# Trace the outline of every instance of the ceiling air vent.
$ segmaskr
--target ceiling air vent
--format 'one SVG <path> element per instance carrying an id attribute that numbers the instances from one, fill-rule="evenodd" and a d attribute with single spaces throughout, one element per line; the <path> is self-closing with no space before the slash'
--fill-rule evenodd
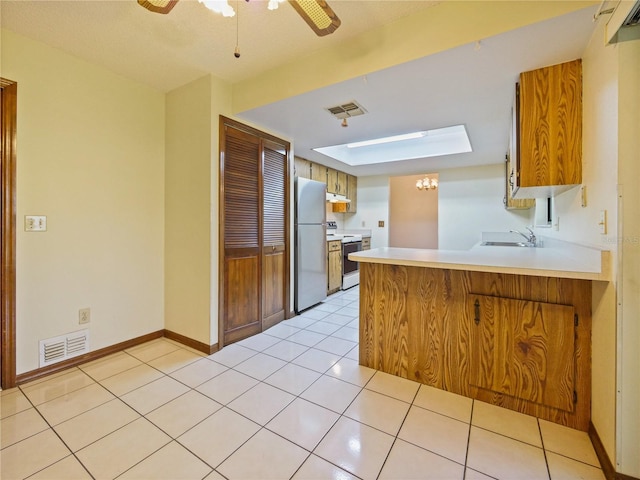
<path id="1" fill-rule="evenodd" d="M 343 119 L 356 116 L 362 115 L 366 113 L 365 109 L 355 101 L 351 101 L 341 105 L 326 108 L 326 110 L 334 116 L 339 119 Z"/>

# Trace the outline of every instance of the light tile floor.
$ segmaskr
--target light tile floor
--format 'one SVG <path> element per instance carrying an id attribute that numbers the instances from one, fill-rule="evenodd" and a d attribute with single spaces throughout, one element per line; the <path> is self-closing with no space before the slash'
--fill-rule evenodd
<path id="1" fill-rule="evenodd" d="M 141 479 L 397 479 L 604 479 L 587 434 L 558 425 L 412 382 L 358 365 L 358 287 L 333 295 L 324 303 L 261 334 L 229 346 L 209 357 L 166 339 L 160 339 L 1 393 L 1 479 L 63 479 L 106 478 Z"/>

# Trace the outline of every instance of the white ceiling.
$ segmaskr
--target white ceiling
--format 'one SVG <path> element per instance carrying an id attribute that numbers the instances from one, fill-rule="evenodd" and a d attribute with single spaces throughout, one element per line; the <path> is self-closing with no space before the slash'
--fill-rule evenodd
<path id="1" fill-rule="evenodd" d="M 591 21 L 596 6 L 583 10 L 473 43 L 238 114 L 240 118 L 293 140 L 296 155 L 320 162 L 356 175 L 429 173 L 452 167 L 498 163 L 503 161 L 508 142 L 514 85 L 520 72 L 581 57 L 595 24 Z M 275 66 L 291 62 L 312 51 L 329 46 L 336 46 L 369 29 L 425 9 L 440 2 L 415 0 L 403 1 L 329 0 L 343 23 L 336 33 L 318 38 L 286 2 L 276 11 L 266 11 L 266 1 L 259 0 L 231 2 L 239 13 L 236 18 L 225 18 L 211 12 L 195 0 L 181 0 L 167 16 L 146 11 L 133 0 L 68 0 L 64 1 L 0 0 L 1 27 L 53 46 L 163 91 L 168 91 L 210 73 L 232 83 L 253 77 Z M 443 127 L 462 123 L 467 127 L 474 153 L 355 167 L 350 167 L 312 151 L 314 147 L 345 143 L 382 136 Z M 350 119 L 348 129 L 323 109 L 355 99 L 368 111 L 366 115 Z M 239 37 L 240 59 L 233 58 L 237 32 Z"/>

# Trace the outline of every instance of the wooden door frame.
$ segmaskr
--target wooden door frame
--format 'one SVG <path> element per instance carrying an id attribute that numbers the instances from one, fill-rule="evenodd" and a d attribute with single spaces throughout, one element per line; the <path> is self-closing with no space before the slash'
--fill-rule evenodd
<path id="1" fill-rule="evenodd" d="M 1 148 L 2 190 L 2 229 L 0 251 L 2 259 L 2 267 L 0 318 L 0 333 L 1 389 L 13 388 L 16 384 L 16 166 L 17 160 L 16 149 L 17 83 L 0 77 L 1 98 L 2 106 L 2 125 L 0 135 Z"/>

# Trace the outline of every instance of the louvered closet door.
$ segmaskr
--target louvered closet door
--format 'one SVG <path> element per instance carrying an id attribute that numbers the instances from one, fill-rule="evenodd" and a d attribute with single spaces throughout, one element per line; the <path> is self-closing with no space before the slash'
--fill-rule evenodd
<path id="1" fill-rule="evenodd" d="M 223 212 L 224 244 L 224 286 L 223 303 L 221 307 L 223 339 L 225 345 L 262 331 L 260 300 L 261 292 L 260 240 L 261 236 L 259 225 L 261 203 L 260 172 L 260 138 L 225 125 L 224 156 L 222 168 L 224 208 Z"/>
<path id="2" fill-rule="evenodd" d="M 288 230 L 287 199 L 287 152 L 285 146 L 267 140 L 263 141 L 263 253 L 262 257 L 263 301 L 263 330 L 269 328 L 285 318 L 288 300 L 287 293 L 288 271 L 289 265 L 286 239 Z"/>

